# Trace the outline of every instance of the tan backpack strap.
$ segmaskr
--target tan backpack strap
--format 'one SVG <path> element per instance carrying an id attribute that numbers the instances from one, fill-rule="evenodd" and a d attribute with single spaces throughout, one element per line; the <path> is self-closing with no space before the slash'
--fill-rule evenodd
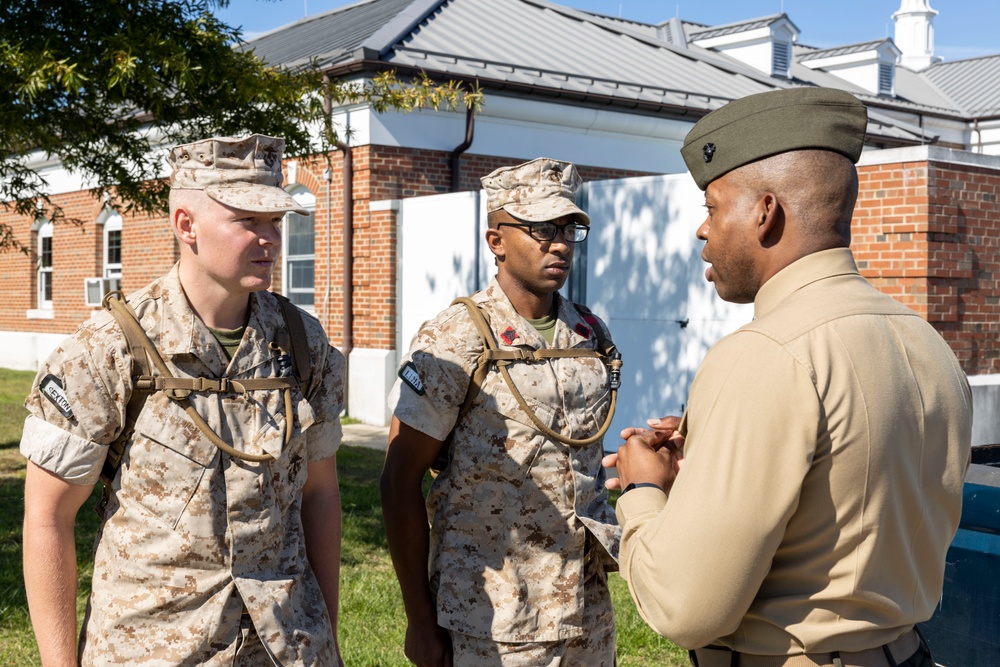
<path id="1" fill-rule="evenodd" d="M 485 346 L 484 355 L 493 352 L 499 352 L 491 328 L 475 301 L 469 297 L 458 297 L 450 304 L 453 306 L 459 304 L 464 305 Z M 481 390 L 482 385 L 489 371 L 488 356 L 481 355 L 478 361 L 477 366 L 470 379 L 470 383 L 464 400 L 459 412 L 459 418 L 466 413 Z"/>
<path id="2" fill-rule="evenodd" d="M 126 444 L 133 434 L 138 417 L 142 410 L 150 391 L 136 386 L 133 382 L 133 389 L 125 410 L 125 419 L 120 433 L 110 444 L 99 477 L 103 487 L 103 495 L 96 507 L 97 513 L 102 516 L 110 499 L 112 485 L 124 455 Z M 131 362 L 131 376 L 133 380 L 150 374 L 149 360 L 141 341 L 142 336 L 137 335 L 132 323 L 137 324 L 137 317 L 121 291 L 107 293 L 102 301 L 102 306 L 112 314 L 124 336 L 130 352 Z M 111 301 L 125 306 L 123 308 L 111 307 Z"/>
<path id="3" fill-rule="evenodd" d="M 141 390 L 151 392 L 162 391 L 175 400 L 186 398 L 193 392 L 235 393 L 242 394 L 257 390 L 275 390 L 290 389 L 299 384 L 296 379 L 283 377 L 236 380 L 223 377 L 218 379 L 202 377 L 191 378 L 161 377 L 144 376 L 136 379 L 135 386 Z"/>
<path id="4" fill-rule="evenodd" d="M 141 376 L 135 380 L 136 386 L 142 386 L 144 382 L 153 384 L 157 381 L 176 380 L 139 323 L 136 313 L 127 302 L 123 293 L 119 291 L 114 291 L 105 296 L 102 305 L 109 310 L 121 327 L 132 350 L 133 359 L 139 356 L 133 345 L 134 340 L 153 363 L 160 375 L 160 379 L 149 375 Z M 260 463 L 275 460 L 270 454 L 257 455 L 244 453 L 236 449 L 221 439 L 197 412 L 188 399 L 190 393 L 185 386 L 172 392 L 165 391 L 168 397 L 180 403 L 187 414 L 209 440 L 218 448 L 233 457 L 244 461 Z M 286 445 L 290 437 L 292 417 L 290 387 L 284 387 L 286 413 L 285 434 Z M 218 391 L 210 388 L 205 391 Z M 203 379 L 195 378 L 195 382 Z"/>
<path id="5" fill-rule="evenodd" d="M 452 306 L 461 303 L 465 306 L 484 343 L 485 348 L 470 382 L 466 397 L 458 416 L 464 414 L 480 391 L 491 364 L 494 360 L 504 380 L 518 404 L 540 431 L 549 438 L 570 446 L 583 446 L 594 443 L 603 437 L 609 428 L 616 409 L 618 382 L 614 381 L 621 366 L 620 354 L 612 358 L 609 364 L 612 370 L 611 402 L 605 422 L 593 436 L 582 439 L 569 438 L 554 431 L 542 422 L 526 402 L 514 384 L 505 366 L 515 361 L 538 361 L 550 358 L 597 357 L 605 358 L 604 351 L 567 349 L 523 350 L 499 350 L 490 327 L 477 303 L 468 297 L 459 297 L 453 301 Z M 600 343 L 603 334 L 597 337 Z"/>
<path id="6" fill-rule="evenodd" d="M 490 349 L 484 351 L 484 358 L 490 361 L 526 361 L 531 362 L 554 358 L 605 358 L 604 354 L 597 350 L 585 348 L 584 349 L 566 348 L 555 349 L 547 348 L 535 350 L 521 349 L 508 350 Z"/>
<path id="7" fill-rule="evenodd" d="M 271 293 L 276 297 L 283 314 L 286 326 L 289 330 L 292 357 L 295 375 L 299 379 L 303 394 L 307 391 L 311 378 L 311 356 L 307 337 L 299 308 L 286 297 L 276 293 Z"/>

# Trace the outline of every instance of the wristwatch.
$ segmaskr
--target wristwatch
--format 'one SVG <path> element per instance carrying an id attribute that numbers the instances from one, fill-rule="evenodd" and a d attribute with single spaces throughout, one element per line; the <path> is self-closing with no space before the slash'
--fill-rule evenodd
<path id="1" fill-rule="evenodd" d="M 623 490 L 621 496 L 628 492 L 632 490 L 637 488 L 650 487 L 658 489 L 661 491 L 664 491 L 662 487 L 654 483 L 629 483 Z"/>

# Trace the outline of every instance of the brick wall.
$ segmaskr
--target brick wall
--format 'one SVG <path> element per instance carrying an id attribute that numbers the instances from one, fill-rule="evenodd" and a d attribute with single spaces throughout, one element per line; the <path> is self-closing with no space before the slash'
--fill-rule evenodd
<path id="1" fill-rule="evenodd" d="M 999 373 L 1000 369 L 1000 236 L 997 198 L 1000 193 L 1000 169 L 923 159 L 859 167 L 861 191 L 856 211 L 852 245 L 863 274 L 880 289 L 918 311 L 942 333 L 970 374 Z M 354 207 L 353 346 L 392 350 L 396 323 L 396 216 L 392 210 L 371 211 L 371 202 L 442 193 L 450 189 L 449 156 L 447 152 L 380 146 L 364 146 L 353 148 Z M 19 253 L 6 252 L 0 265 L 0 283 L 6 308 L 0 309 L 0 330 L 69 333 L 93 311 L 83 304 L 84 279 L 101 275 L 103 234 L 96 222 L 104 206 L 87 191 L 54 196 L 69 216 L 86 221 L 82 228 L 62 223 L 53 230 L 54 319 L 27 319 L 26 312 L 36 308 L 34 259 Z M 336 153 L 297 160 L 296 181 L 316 195 L 315 285 L 316 312 L 335 345 L 344 345 L 343 288 L 343 155 Z M 167 271 L 178 258 L 178 249 L 165 217 L 126 216 L 123 225 L 123 290 L 134 290 Z M 479 189 L 479 176 L 523 159 L 464 154 L 461 158 L 461 189 Z M 641 175 L 637 172 L 579 166 L 584 181 Z M 17 239 L 31 240 L 31 222 L 0 211 L 0 219 L 13 225 Z M 273 289 L 281 290 L 280 271 L 276 271 Z M 322 177 L 329 164 L 330 182 Z"/>
<path id="2" fill-rule="evenodd" d="M 52 241 L 53 266 L 52 279 L 53 319 L 28 319 L 27 312 L 38 308 L 35 253 L 39 250 L 36 235 L 31 229 L 33 220 L 0 212 L 0 219 L 12 226 L 16 240 L 30 246 L 31 253 L 8 252 L 4 254 L 0 274 L 0 287 L 3 291 L 5 308 L 0 309 L 0 331 L 32 331 L 48 333 L 70 333 L 96 309 L 85 306 L 84 279 L 103 276 L 103 226 L 97 224 L 105 205 L 88 191 L 53 196 L 53 201 L 62 207 L 67 218 L 83 221 L 80 225 L 64 222 L 54 225 Z M 122 262 L 125 269 L 122 288 L 127 291 L 140 287 L 176 260 L 176 250 L 165 217 L 158 218 L 125 216 L 122 233 Z"/>
<path id="3" fill-rule="evenodd" d="M 370 212 L 370 202 L 445 193 L 449 191 L 451 182 L 450 157 L 447 152 L 383 146 L 362 146 L 353 150 L 354 172 L 354 313 L 353 342 L 355 347 L 378 349 L 395 349 L 396 305 L 397 226 L 395 213 L 388 211 Z M 525 158 L 502 158 L 464 153 L 460 159 L 460 190 L 477 190 L 481 188 L 479 178 L 499 167 L 523 162 Z M 641 172 L 591 167 L 579 166 L 583 180 L 595 180 L 643 175 Z M 339 300 L 332 311 L 339 316 Z"/>
<path id="4" fill-rule="evenodd" d="M 852 244 L 862 274 L 877 287 L 920 313 L 940 332 L 954 350 L 967 374 L 1000 373 L 1000 219 L 997 198 L 1000 193 L 1000 170 L 928 160 L 859 167 L 860 194 L 855 213 Z"/>

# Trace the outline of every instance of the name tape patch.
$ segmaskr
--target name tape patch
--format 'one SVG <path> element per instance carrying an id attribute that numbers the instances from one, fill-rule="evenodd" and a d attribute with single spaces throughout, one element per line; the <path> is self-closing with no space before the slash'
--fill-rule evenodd
<path id="1" fill-rule="evenodd" d="M 40 391 L 59 411 L 65 418 L 70 419 L 74 416 L 71 406 L 60 379 L 50 373 L 40 382 L 39 387 Z"/>
<path id="2" fill-rule="evenodd" d="M 419 395 L 425 395 L 425 390 L 424 385 L 412 361 L 408 361 L 399 370 L 398 375 L 402 381 L 412 389 Z"/>

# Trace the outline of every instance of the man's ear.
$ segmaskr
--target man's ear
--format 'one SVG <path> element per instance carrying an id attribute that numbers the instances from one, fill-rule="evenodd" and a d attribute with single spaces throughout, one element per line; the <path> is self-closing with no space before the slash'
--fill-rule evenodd
<path id="1" fill-rule="evenodd" d="M 758 217 L 757 224 L 757 239 L 761 246 L 768 247 L 775 245 L 779 242 L 783 233 L 785 219 L 782 205 L 774 193 L 766 192 L 759 201 L 757 213 Z"/>
<path id="2" fill-rule="evenodd" d="M 175 234 L 181 243 L 191 246 L 196 245 L 196 233 L 193 219 L 185 208 L 179 207 L 170 212 L 171 226 Z"/>
<path id="3" fill-rule="evenodd" d="M 499 259 L 503 259 L 505 256 L 505 248 L 503 244 L 503 239 L 502 234 L 498 228 L 488 228 L 485 233 L 485 239 L 488 247 L 493 254 Z"/>

